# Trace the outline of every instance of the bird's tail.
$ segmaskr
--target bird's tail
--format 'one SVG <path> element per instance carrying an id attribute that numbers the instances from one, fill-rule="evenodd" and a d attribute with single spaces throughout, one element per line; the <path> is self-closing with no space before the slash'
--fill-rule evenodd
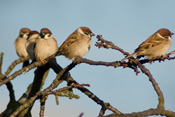
<path id="1" fill-rule="evenodd" d="M 22 69 L 23 68 L 29 65 L 29 60 L 25 61 L 23 63 Z"/>
<path id="2" fill-rule="evenodd" d="M 121 61 L 123 61 L 129 58 L 134 56 L 136 53 L 132 53 L 134 54 L 131 54 L 122 59 Z"/>

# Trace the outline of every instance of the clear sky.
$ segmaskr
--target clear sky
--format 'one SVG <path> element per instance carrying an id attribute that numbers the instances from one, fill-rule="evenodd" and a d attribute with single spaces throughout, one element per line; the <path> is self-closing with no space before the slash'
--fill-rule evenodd
<path id="1" fill-rule="evenodd" d="M 28 27 L 32 30 L 39 30 L 45 27 L 49 28 L 52 32 L 58 43 L 58 46 L 76 29 L 81 26 L 88 26 L 96 35 L 101 34 L 105 39 L 113 42 L 118 46 L 131 53 L 146 39 L 156 31 L 161 28 L 168 28 L 170 31 L 175 32 L 175 0 L 94 0 L 74 0 L 70 1 L 62 0 L 37 0 L 39 1 L 32 0 L 28 1 L 24 0 L 18 0 L 14 1 L 8 0 L 0 0 L 0 52 L 5 52 L 3 67 L 3 72 L 5 72 L 7 68 L 17 57 L 15 50 L 14 42 L 19 33 L 19 30 L 24 27 Z M 106 102 L 108 102 L 119 110 L 124 113 L 136 112 L 156 107 L 158 102 L 158 98 L 151 84 L 146 76 L 142 74 L 136 76 L 132 69 L 115 68 L 100 66 L 92 66 L 85 64 L 80 64 L 72 70 L 70 72 L 73 78 L 80 83 L 87 83 L 91 85 L 90 90 L 101 99 Z M 62 97 L 59 98 L 60 104 L 56 105 L 54 96 L 49 96 L 46 106 L 45 117 L 51 116 L 55 117 L 59 115 L 66 117 L 77 117 L 80 113 L 84 112 L 84 117 L 97 117 L 101 107 L 79 91 L 75 89 L 74 93 L 80 96 L 80 100 L 72 99 L 72 100 Z M 165 108 L 168 109 L 174 110 L 175 106 L 175 95 L 174 91 L 175 87 L 174 71 L 175 67 L 175 61 L 167 61 L 160 63 L 156 62 L 152 64 L 146 64 L 146 66 L 151 72 L 163 92 L 165 99 Z M 112 50 L 100 49 L 94 46 L 94 45 L 97 40 L 94 36 L 92 42 L 92 47 L 89 53 L 84 57 L 92 60 L 111 61 L 121 60 L 124 56 L 120 52 Z M 33 74 L 34 70 L 29 72 L 18 77 L 13 81 L 16 97 L 18 99 L 26 89 L 29 83 L 33 82 Z M 5 86 L 1 86 L 0 89 L 1 94 L 0 97 L 0 110 L 4 110 L 9 99 L 7 90 Z M 63 68 L 72 62 L 61 56 L 57 57 L 57 61 Z M 44 89 L 52 82 L 56 75 L 51 69 L 45 84 Z M 34 117 L 38 116 L 39 112 L 39 101 L 37 101 L 32 111 Z M 175 38 L 173 35 L 173 42 L 169 52 L 175 49 Z M 22 64 L 20 64 L 12 71 L 14 72 L 21 68 Z M 107 110 L 106 114 L 110 114 L 111 112 Z M 61 87 L 66 86 L 65 82 Z"/>

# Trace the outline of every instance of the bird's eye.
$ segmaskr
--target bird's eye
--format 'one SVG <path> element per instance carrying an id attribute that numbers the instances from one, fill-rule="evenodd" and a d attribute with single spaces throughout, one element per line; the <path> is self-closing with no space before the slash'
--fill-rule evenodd
<path id="1" fill-rule="evenodd" d="M 89 35 L 89 33 L 87 32 L 84 33 L 87 35 Z"/>

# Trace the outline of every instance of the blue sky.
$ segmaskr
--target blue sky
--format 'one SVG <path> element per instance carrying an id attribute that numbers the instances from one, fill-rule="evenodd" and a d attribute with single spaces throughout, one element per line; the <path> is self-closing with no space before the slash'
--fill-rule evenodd
<path id="1" fill-rule="evenodd" d="M 3 73 L 13 61 L 18 58 L 15 51 L 14 41 L 18 35 L 20 28 L 27 27 L 33 30 L 39 30 L 45 27 L 49 28 L 52 32 L 58 43 L 59 47 L 65 39 L 76 29 L 81 26 L 88 26 L 96 35 L 101 34 L 105 39 L 113 42 L 118 46 L 131 53 L 133 52 L 136 47 L 156 31 L 161 28 L 168 28 L 170 31 L 175 32 L 175 17 L 174 13 L 175 9 L 174 5 L 175 1 L 173 0 L 156 0 L 152 1 L 144 0 L 84 0 L 74 0 L 70 1 L 60 0 L 55 0 L 49 1 L 45 0 L 41 1 L 41 0 L 36 1 L 32 0 L 28 1 L 20 0 L 13 1 L 7 0 L 5 1 L 1 0 L 0 3 L 0 40 L 1 38 L 0 47 L 0 52 L 5 52 L 3 67 Z M 80 64 L 72 70 L 70 72 L 73 78 L 80 83 L 87 83 L 91 85 L 89 89 L 101 99 L 115 107 L 124 113 L 136 112 L 156 107 L 158 102 L 158 98 L 151 84 L 146 76 L 142 74 L 136 76 L 132 69 L 115 68 L 100 66 L 92 66 L 85 64 Z M 97 116 L 101 108 L 86 96 L 79 91 L 75 89 L 74 93 L 80 96 L 79 100 L 74 99 L 70 100 L 66 98 L 60 97 L 60 105 L 56 105 L 54 96 L 49 96 L 46 106 L 45 117 L 51 115 L 55 117 L 59 115 L 66 117 L 77 117 L 80 113 L 84 112 L 84 117 L 92 117 Z M 165 100 L 165 108 L 168 109 L 174 110 L 175 106 L 175 93 L 174 95 L 175 84 L 174 73 L 175 65 L 174 61 L 167 61 L 160 63 L 156 62 L 152 64 L 146 64 L 146 66 L 151 72 L 163 92 Z M 92 42 L 92 47 L 89 53 L 84 57 L 92 60 L 111 61 L 121 60 L 124 56 L 120 52 L 108 49 L 97 49 L 94 45 L 97 40 L 94 36 Z M 34 70 L 29 72 L 18 77 L 13 81 L 16 96 L 17 100 L 26 89 L 29 83 L 33 82 L 33 74 Z M 5 109 L 8 102 L 8 94 L 6 86 L 0 87 L 0 92 L 4 94 L 0 96 L 0 110 Z M 57 61 L 63 68 L 72 62 L 61 56 L 57 57 Z M 45 84 L 44 88 L 48 86 L 52 82 L 56 75 L 51 69 Z M 39 112 L 39 103 L 37 100 L 32 112 L 34 116 L 38 116 Z M 175 49 L 174 35 L 173 37 L 173 42 L 169 52 Z M 22 64 L 19 64 L 13 71 L 20 69 Z M 64 82 L 60 87 L 67 85 Z M 107 110 L 106 114 L 110 114 L 111 112 Z"/>

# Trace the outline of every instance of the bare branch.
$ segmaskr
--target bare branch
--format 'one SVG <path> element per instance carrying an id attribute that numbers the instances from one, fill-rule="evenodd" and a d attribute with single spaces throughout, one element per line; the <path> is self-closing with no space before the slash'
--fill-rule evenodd
<path id="1" fill-rule="evenodd" d="M 29 99 L 35 95 L 38 91 L 40 91 L 44 83 L 49 71 L 49 66 L 46 62 L 46 64 L 40 67 L 39 67 L 35 70 L 35 74 L 34 79 L 32 84 L 31 89 L 28 95 L 26 95 L 26 98 Z M 20 116 L 30 115 L 31 113 L 31 108 L 34 106 L 32 105 L 31 107 L 26 109 L 20 113 Z M 22 104 L 25 102 L 21 103 Z"/>
<path id="2" fill-rule="evenodd" d="M 20 75 L 27 72 L 32 69 L 36 67 L 40 66 L 43 64 L 39 61 L 35 62 L 34 63 L 29 65 L 25 67 L 20 70 L 17 71 L 8 77 L 6 79 L 6 77 L 2 79 L 5 79 L 0 82 L 0 86 L 7 83 L 11 80 L 12 80 L 19 75 Z"/>
<path id="3" fill-rule="evenodd" d="M 135 62 L 144 74 L 148 76 L 149 80 L 152 84 L 154 88 L 154 89 L 156 92 L 158 96 L 159 103 L 157 107 L 162 109 L 163 108 L 164 110 L 164 99 L 163 94 L 155 80 L 152 76 L 149 70 L 136 59 L 134 62 Z"/>
<path id="4" fill-rule="evenodd" d="M 42 96 L 42 98 L 40 100 L 40 117 L 44 117 L 45 104 L 47 99 L 47 96 Z"/>
<path id="5" fill-rule="evenodd" d="M 27 108 L 31 107 L 36 99 L 37 99 L 38 96 L 43 96 L 44 94 L 44 97 L 47 93 L 47 92 L 51 91 L 59 85 L 63 80 L 62 78 L 64 78 L 64 75 L 70 70 L 77 65 L 73 63 L 71 63 L 71 64 L 67 66 L 67 67 L 60 71 L 55 79 L 50 86 L 45 89 L 44 90 L 44 91 L 37 92 L 35 96 L 32 97 L 28 100 L 22 105 L 14 112 L 10 115 L 10 117 L 14 117 L 16 116 L 22 111 Z"/>
<path id="6" fill-rule="evenodd" d="M 13 62 L 12 63 L 8 68 L 6 72 L 5 71 L 5 76 L 8 76 L 12 70 L 13 70 L 15 66 L 22 62 L 27 61 L 25 60 L 29 60 L 29 57 L 25 57 L 27 58 L 20 58 L 16 60 Z"/>
<path id="7" fill-rule="evenodd" d="M 79 87 L 78 90 L 79 90 L 86 95 L 91 99 L 98 104 L 102 106 L 102 108 L 105 108 L 110 110 L 115 113 L 120 114 L 121 112 L 117 110 L 117 109 L 113 107 L 108 103 L 106 103 L 104 102 L 95 95 L 90 91 L 86 88 L 84 87 Z M 69 86 L 70 85 L 73 83 L 77 84 L 75 83 L 78 83 L 71 77 L 67 77 L 66 81 L 67 81 Z"/>
<path id="8" fill-rule="evenodd" d="M 23 74 L 36 67 L 39 67 L 47 63 L 48 61 L 56 56 L 57 52 L 56 53 L 50 56 L 44 60 L 44 63 L 43 63 L 39 61 L 37 61 L 25 67 L 20 70 L 17 71 L 13 74 L 7 78 L 6 76 L 2 78 L 4 79 L 1 81 L 0 82 L 0 86 L 8 82 L 13 79 L 17 76 Z M 11 67 L 8 68 L 10 71 L 12 66 L 14 69 L 14 67 L 13 63 L 16 65 L 16 63 L 23 61 L 26 61 L 26 57 L 25 59 L 21 58 L 19 60 L 15 60 L 19 62 L 13 62 L 12 64 Z M 7 75 L 9 72 L 6 72 Z"/>
<path id="9" fill-rule="evenodd" d="M 1 53 L 0 58 L 0 76 L 2 73 L 2 66 L 4 53 Z M 0 78 L 1 80 L 1 76 Z"/>
<path id="10" fill-rule="evenodd" d="M 175 115 L 175 113 L 169 110 L 159 109 L 148 109 L 150 110 L 146 110 L 142 112 L 135 112 L 128 114 L 112 114 L 105 116 L 102 117 L 144 117 L 154 115 L 160 115 L 170 117 L 174 117 Z"/>
<path id="11" fill-rule="evenodd" d="M 124 50 L 120 48 L 113 43 L 102 38 L 102 35 L 97 35 L 97 37 L 95 38 L 99 39 L 97 40 L 101 42 L 96 42 L 96 44 L 95 45 L 100 48 L 103 47 L 107 49 L 110 48 L 114 49 L 119 51 L 125 55 L 129 55 L 129 53 L 124 51 Z"/>
<path id="12" fill-rule="evenodd" d="M 105 103 L 101 100 L 95 95 L 93 93 L 83 86 L 84 87 L 78 87 L 78 91 L 79 90 L 86 95 L 95 102 L 103 107 L 108 108 L 106 109 L 110 110 L 115 113 L 119 113 L 121 112 L 116 109 L 117 108 L 112 107 L 108 102 L 108 106 L 105 107 L 106 103 Z M 56 61 L 52 61 L 50 64 L 52 69 L 57 73 L 59 73 L 62 68 L 61 68 L 59 64 L 58 65 Z M 67 82 L 69 87 L 70 86 L 72 85 L 70 84 L 80 84 L 78 83 L 73 79 L 69 73 L 68 73 L 65 78 L 62 79 L 65 79 Z M 79 62 L 80 64 L 80 60 L 84 58 L 78 58 L 76 59 L 75 59 L 74 63 L 78 64 Z"/>

